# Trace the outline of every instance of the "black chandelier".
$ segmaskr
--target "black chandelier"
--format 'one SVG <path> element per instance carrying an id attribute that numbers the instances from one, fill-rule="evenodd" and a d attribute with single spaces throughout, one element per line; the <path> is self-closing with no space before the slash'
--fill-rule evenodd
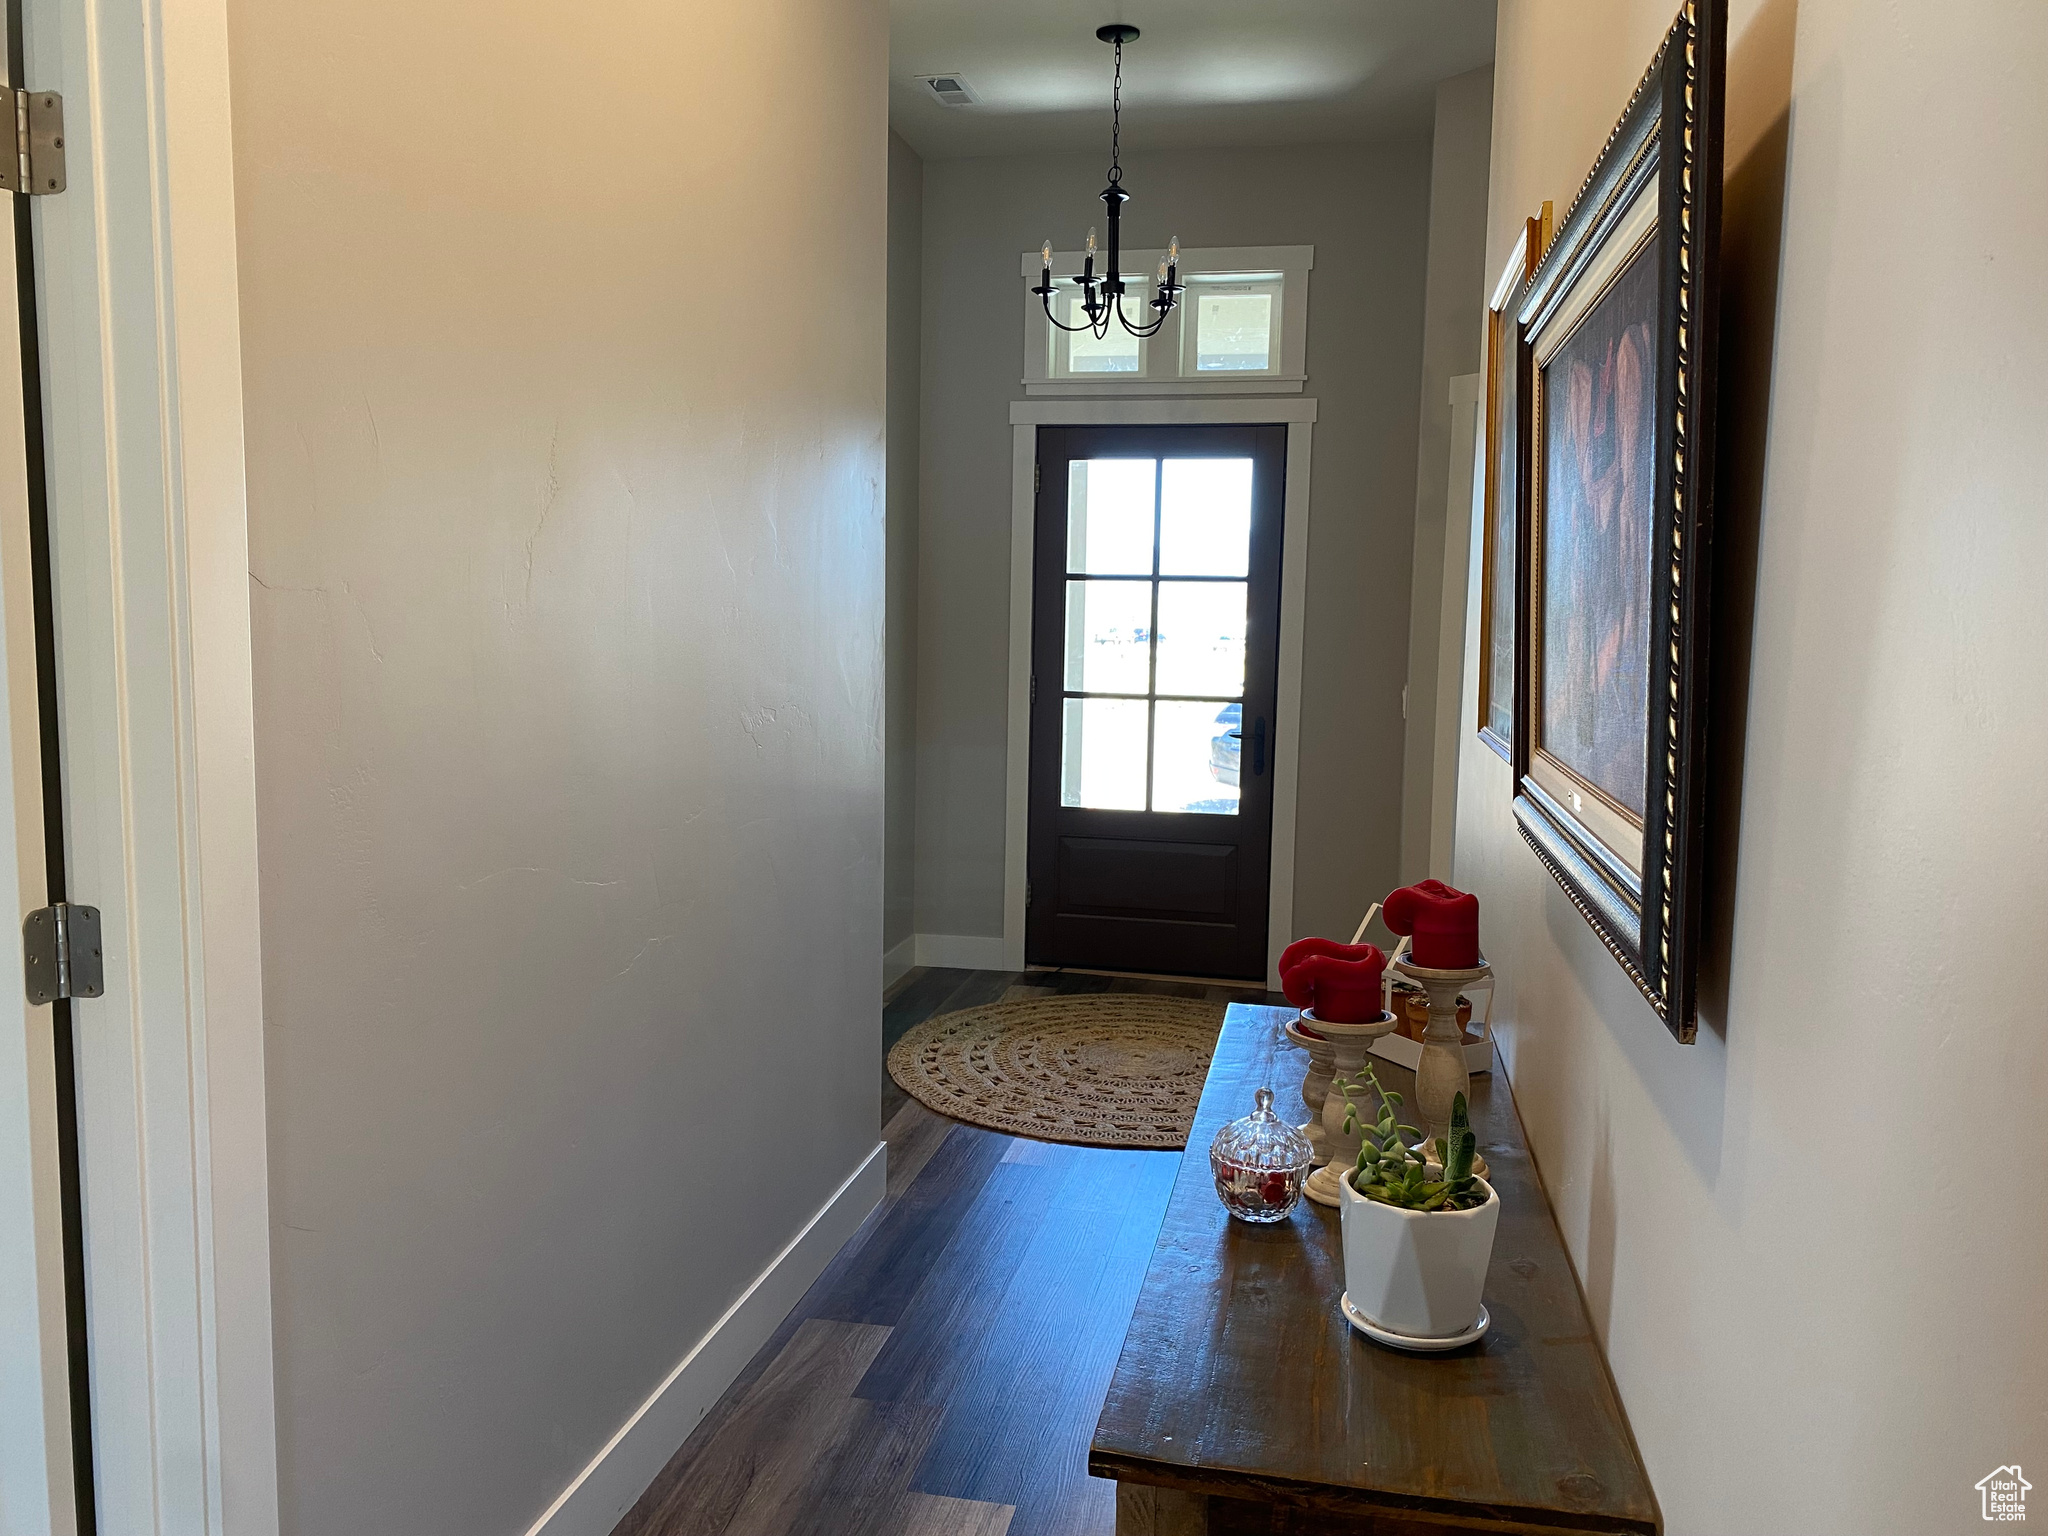
<path id="1" fill-rule="evenodd" d="M 1155 294 L 1147 306 L 1156 313 L 1149 323 L 1134 323 L 1122 310 L 1126 288 L 1120 266 L 1120 206 L 1130 198 L 1121 186 L 1120 139 L 1121 71 L 1124 44 L 1139 37 L 1139 28 L 1126 24 L 1110 24 L 1097 29 L 1097 39 L 1114 45 L 1115 65 L 1112 101 L 1112 154 L 1107 183 L 1100 196 L 1108 211 L 1107 274 L 1098 278 L 1096 271 L 1096 233 L 1092 227 L 1088 233 L 1083 271 L 1079 276 L 1086 324 L 1068 325 L 1055 313 L 1051 241 L 1046 241 L 1042 249 L 1042 282 L 1031 291 L 1041 297 L 1049 323 L 1069 333 L 1089 332 L 1098 340 L 1105 338 L 1113 320 L 1134 337 L 1147 338 L 1159 332 L 1185 286 L 1178 282 L 1178 236 L 1171 240 L 1165 261 L 1159 264 Z"/>

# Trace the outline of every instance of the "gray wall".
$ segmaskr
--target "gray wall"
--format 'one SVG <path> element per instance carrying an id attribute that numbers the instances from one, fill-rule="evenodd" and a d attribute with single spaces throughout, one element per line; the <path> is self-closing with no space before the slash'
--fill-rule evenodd
<path id="1" fill-rule="evenodd" d="M 1127 244 L 1156 247 L 1176 232 L 1188 246 L 1314 244 L 1306 391 L 1321 402 L 1313 462 L 1296 888 L 1296 931 L 1349 934 L 1365 907 L 1394 884 L 1399 862 L 1402 731 L 1400 697 L 1406 666 L 1430 149 L 1427 139 L 1383 145 L 1126 154 Z M 1011 436 L 1007 404 L 1023 396 L 1020 255 L 1049 237 L 1070 248 L 1099 216 L 1100 155 L 928 161 L 925 176 L 924 414 L 920 529 L 916 929 L 924 934 L 1001 934 Z"/>
<path id="2" fill-rule="evenodd" d="M 886 479 L 886 651 L 883 945 L 891 949 L 913 934 L 913 874 L 916 780 L 917 571 L 919 455 L 921 400 L 921 271 L 923 212 L 923 163 L 908 143 L 892 131 L 888 139 Z"/>
<path id="3" fill-rule="evenodd" d="M 1414 528 L 1414 566 L 1411 593 L 1408 690 L 1400 875 L 1403 882 L 1451 875 L 1447 849 L 1442 867 L 1431 867 L 1431 823 L 1449 819 L 1451 806 L 1437 803 L 1442 776 L 1436 772 L 1441 671 L 1459 672 L 1463 650 L 1442 655 L 1452 412 L 1447 393 L 1451 379 L 1482 368 L 1487 202 L 1493 72 L 1490 67 L 1447 79 L 1438 86 L 1431 168 L 1431 187 Z M 1454 757 L 1456 736 L 1446 750 Z"/>
<path id="4" fill-rule="evenodd" d="M 883 794 L 885 13 L 878 0 L 770 0 L 746 9 L 504 7 L 485 24 L 458 0 L 363 0 L 340 12 L 241 0 L 230 5 L 242 291 L 283 1525 L 292 1536 L 505 1536 L 525 1530 L 875 1145 Z M 535 110 L 535 84 L 556 80 L 600 106 L 602 153 Z M 781 1129 L 800 1070 L 802 1129 Z"/>

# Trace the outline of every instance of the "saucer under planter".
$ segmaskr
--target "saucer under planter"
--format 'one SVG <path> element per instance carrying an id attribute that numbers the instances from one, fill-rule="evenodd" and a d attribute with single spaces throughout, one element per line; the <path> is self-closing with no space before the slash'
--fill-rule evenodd
<path id="1" fill-rule="evenodd" d="M 1362 1197 L 1347 1176 L 1339 1186 L 1347 1316 L 1352 1309 L 1377 1329 L 1421 1349 L 1468 1334 L 1477 1324 L 1501 1204 L 1492 1186 L 1483 1179 L 1475 1181 L 1486 1191 L 1486 1202 L 1466 1211 L 1412 1211 Z"/>
<path id="2" fill-rule="evenodd" d="M 1421 1339 L 1394 1333 L 1375 1325 L 1360 1312 L 1345 1292 L 1340 1298 L 1340 1307 L 1347 1321 L 1360 1332 L 1373 1339 L 1394 1348 L 1413 1352 L 1436 1353 L 1464 1347 L 1482 1337 L 1490 1327 L 1490 1316 L 1483 1303 L 1473 1326 L 1463 1333 L 1446 1338 Z"/>

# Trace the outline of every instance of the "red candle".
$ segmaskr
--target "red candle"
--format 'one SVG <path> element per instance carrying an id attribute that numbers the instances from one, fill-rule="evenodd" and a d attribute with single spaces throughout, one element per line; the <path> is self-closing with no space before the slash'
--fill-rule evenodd
<path id="1" fill-rule="evenodd" d="M 1449 970 L 1474 969 L 1481 963 L 1478 939 L 1478 899 L 1433 879 L 1392 892 L 1384 902 L 1381 917 L 1388 929 L 1395 934 L 1412 937 L 1410 956 L 1414 963 L 1425 968 Z"/>
<path id="2" fill-rule="evenodd" d="M 1321 938 L 1306 938 L 1287 947 L 1280 960 L 1279 970 L 1285 997 L 1298 1008 L 1311 1009 L 1317 1020 L 1335 1023 L 1365 1023 L 1382 1017 L 1382 975 L 1385 963 L 1384 953 L 1373 944 L 1347 945 Z"/>

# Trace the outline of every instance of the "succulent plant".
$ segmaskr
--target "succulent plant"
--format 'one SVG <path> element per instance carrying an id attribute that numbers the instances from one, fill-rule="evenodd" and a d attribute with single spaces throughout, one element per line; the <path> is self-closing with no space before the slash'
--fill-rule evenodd
<path id="1" fill-rule="evenodd" d="M 1476 1155 L 1476 1136 L 1470 1126 L 1468 1104 L 1462 1092 L 1455 1096 L 1440 1179 L 1427 1178 L 1428 1165 L 1423 1156 L 1403 1139 L 1405 1135 L 1420 1137 L 1421 1132 L 1397 1119 L 1403 1096 L 1382 1087 L 1372 1066 L 1365 1066 L 1362 1083 L 1340 1077 L 1333 1082 L 1346 1102 L 1345 1134 L 1360 1134 L 1360 1152 L 1350 1183 L 1365 1198 L 1415 1211 L 1459 1211 L 1483 1205 L 1487 1196 L 1471 1172 Z M 1371 1127 L 1362 1126 L 1353 1091 L 1368 1084 L 1378 1099 L 1379 1111 Z"/>

